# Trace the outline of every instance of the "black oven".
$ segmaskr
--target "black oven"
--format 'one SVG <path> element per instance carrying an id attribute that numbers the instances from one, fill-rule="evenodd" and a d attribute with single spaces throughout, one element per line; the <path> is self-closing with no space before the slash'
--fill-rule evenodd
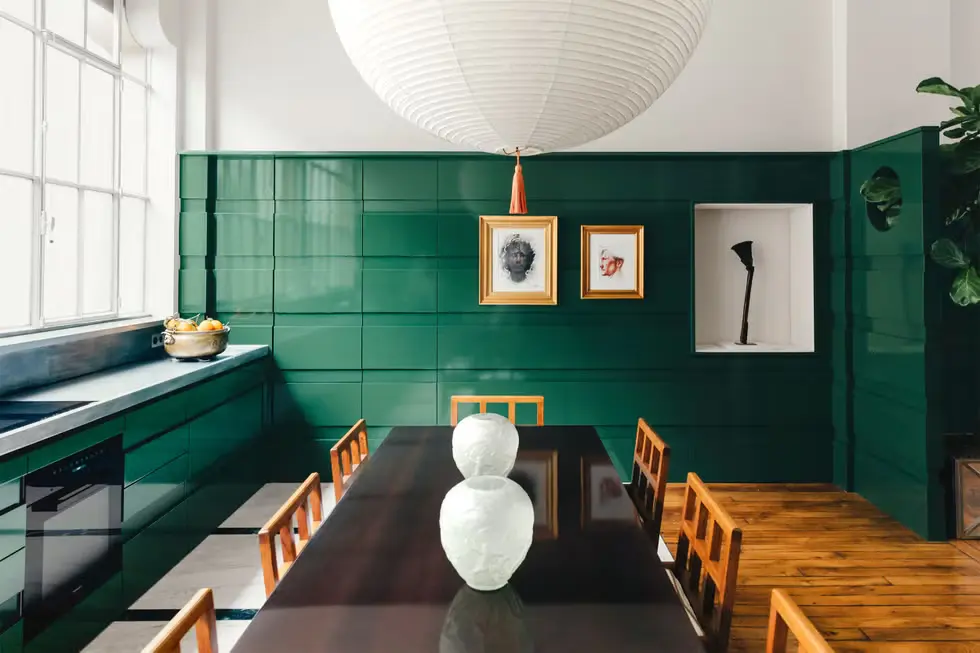
<path id="1" fill-rule="evenodd" d="M 25 642 L 30 640 L 122 569 L 121 533 L 123 470 L 122 437 L 116 436 L 34 472 L 24 478 L 24 495 L 27 509 L 26 567 L 23 609 Z"/>

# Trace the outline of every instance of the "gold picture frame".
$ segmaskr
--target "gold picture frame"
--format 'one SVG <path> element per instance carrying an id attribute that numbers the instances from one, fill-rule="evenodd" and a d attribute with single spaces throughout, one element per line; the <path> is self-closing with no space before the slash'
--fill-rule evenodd
<path id="1" fill-rule="evenodd" d="M 481 216 L 479 226 L 479 305 L 557 305 L 557 216 L 509 216 Z M 522 289 L 522 284 L 527 284 L 527 289 Z"/>
<path id="2" fill-rule="evenodd" d="M 640 225 L 581 225 L 581 299 L 644 299 L 644 227 Z M 593 237 L 601 240 L 593 246 Z M 633 238 L 632 247 L 626 241 Z M 608 250 L 602 241 L 607 242 Z"/>

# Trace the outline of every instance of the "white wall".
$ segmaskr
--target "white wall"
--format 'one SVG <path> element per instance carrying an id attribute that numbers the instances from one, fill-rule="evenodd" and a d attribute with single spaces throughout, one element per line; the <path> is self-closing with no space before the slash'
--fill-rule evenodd
<path id="1" fill-rule="evenodd" d="M 839 130 L 835 141 L 836 149 L 857 147 L 920 125 L 934 124 L 946 117 L 949 100 L 941 97 L 917 94 L 914 89 L 921 80 L 934 76 L 951 79 L 951 0 L 836 0 L 837 24 L 836 45 L 847 44 L 844 68 L 835 68 L 835 74 L 847 76 L 836 80 L 835 92 L 846 94 L 842 101 L 847 110 L 843 125 L 838 121 L 834 126 Z M 971 27 L 975 34 L 980 24 Z"/>
<path id="2" fill-rule="evenodd" d="M 716 0 L 707 32 L 686 70 L 649 111 L 621 130 L 580 149 L 598 151 L 823 151 L 854 147 L 903 130 L 944 119 L 947 105 L 944 99 L 917 95 L 913 87 L 924 77 L 940 74 L 961 85 L 980 83 L 980 2 L 973 0 Z M 190 148 L 237 150 L 375 151 L 426 151 L 459 149 L 404 122 L 375 97 L 350 64 L 334 32 L 326 0 L 183 0 L 184 6 L 199 6 L 183 36 L 190 56 L 184 70 L 196 102 L 183 142 Z"/>
<path id="3" fill-rule="evenodd" d="M 685 71 L 654 107 L 628 126 L 582 149 L 605 151 L 667 151 L 810 150 L 829 149 L 831 137 L 831 8 L 828 0 L 717 0 L 706 35 Z M 332 26 L 326 0 L 213 0 L 215 14 L 213 87 L 217 114 L 213 147 L 237 150 L 450 150 L 455 148 L 403 121 L 374 96 L 349 62 Z"/>

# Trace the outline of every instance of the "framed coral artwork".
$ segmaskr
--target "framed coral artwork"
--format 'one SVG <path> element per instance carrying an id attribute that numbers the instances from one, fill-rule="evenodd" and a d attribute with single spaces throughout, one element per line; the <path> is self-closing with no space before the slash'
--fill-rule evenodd
<path id="1" fill-rule="evenodd" d="M 644 295 L 644 227 L 640 225 L 582 225 L 581 230 L 581 298 L 586 299 L 642 299 Z"/>

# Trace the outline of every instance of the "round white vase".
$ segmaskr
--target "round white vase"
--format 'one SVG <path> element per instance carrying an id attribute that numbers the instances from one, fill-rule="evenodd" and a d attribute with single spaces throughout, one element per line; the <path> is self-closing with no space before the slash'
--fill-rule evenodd
<path id="1" fill-rule="evenodd" d="M 449 561 L 468 586 L 476 590 L 489 591 L 503 587 L 524 560 L 533 539 L 534 511 L 532 503 L 525 491 L 515 481 L 499 476 L 478 476 L 461 481 L 449 491 L 442 502 L 439 521 L 441 543 Z"/>
<path id="2" fill-rule="evenodd" d="M 516 427 L 503 416 L 491 413 L 480 413 L 466 417 L 458 423 L 453 432 L 452 442 L 453 458 L 458 468 L 465 478 L 485 475 L 496 476 L 507 476 L 514 466 L 519 445 L 519 436 Z"/>

